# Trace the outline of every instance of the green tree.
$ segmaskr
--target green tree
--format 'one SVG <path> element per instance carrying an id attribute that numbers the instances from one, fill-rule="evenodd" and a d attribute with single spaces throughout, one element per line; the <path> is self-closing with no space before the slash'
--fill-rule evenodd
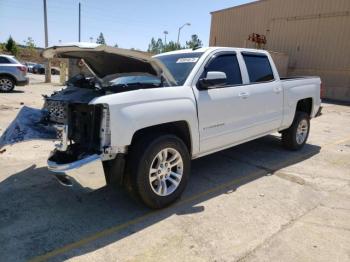
<path id="1" fill-rule="evenodd" d="M 14 55 L 15 57 L 18 53 L 18 48 L 16 43 L 12 38 L 11 36 L 10 36 L 5 45 L 7 51 Z"/>
<path id="2" fill-rule="evenodd" d="M 148 52 L 155 54 L 159 54 L 159 53 L 163 52 L 164 46 L 163 42 L 161 38 L 158 38 L 156 41 L 154 37 L 153 39 L 152 37 L 151 42 L 148 47 Z"/>
<path id="3" fill-rule="evenodd" d="M 30 37 L 29 36 L 25 42 L 26 42 L 26 45 L 29 51 L 32 55 L 35 53 L 35 48 L 36 46 L 33 39 Z"/>
<path id="4" fill-rule="evenodd" d="M 106 43 L 103 33 L 101 32 L 96 41 L 97 45 L 98 44 L 106 45 Z"/>
<path id="5" fill-rule="evenodd" d="M 149 45 L 148 44 L 148 49 L 147 51 L 151 53 L 157 53 L 156 46 L 156 41 L 153 36 Z"/>
<path id="6" fill-rule="evenodd" d="M 202 47 L 202 41 L 197 37 L 199 36 L 195 34 L 191 36 L 191 40 L 190 41 L 186 41 L 186 47 L 189 48 L 193 49 L 196 48 Z"/>
<path id="7" fill-rule="evenodd" d="M 0 52 L 5 51 L 6 50 L 5 43 L 0 43 Z"/>
<path id="8" fill-rule="evenodd" d="M 26 46 L 31 49 L 34 49 L 36 46 L 33 39 L 31 38 L 33 37 L 28 37 L 26 41 L 24 42 L 26 42 Z"/>
<path id="9" fill-rule="evenodd" d="M 181 46 L 177 44 L 177 43 L 173 41 L 169 41 L 165 47 L 164 45 L 163 52 L 167 52 L 181 49 Z"/>
<path id="10" fill-rule="evenodd" d="M 117 43 L 113 46 L 117 48 L 119 47 Z"/>

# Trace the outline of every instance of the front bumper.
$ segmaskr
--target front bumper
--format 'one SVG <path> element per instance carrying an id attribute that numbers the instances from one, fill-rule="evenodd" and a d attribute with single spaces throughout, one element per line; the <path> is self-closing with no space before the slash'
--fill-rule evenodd
<path id="1" fill-rule="evenodd" d="M 103 167 L 101 159 L 99 155 L 91 155 L 82 159 L 69 163 L 63 164 L 59 164 L 53 161 L 48 160 L 47 164 L 50 171 L 54 172 L 55 177 L 61 185 L 71 187 L 75 187 L 84 188 L 90 190 L 96 190 L 102 187 L 106 186 L 106 181 L 105 177 L 101 171 L 103 172 Z"/>
<path id="2" fill-rule="evenodd" d="M 81 159 L 73 162 L 60 164 L 56 162 L 48 160 L 47 162 L 48 168 L 51 171 L 59 173 L 64 173 L 64 172 L 79 168 L 83 166 L 91 163 L 95 161 L 101 160 L 101 158 L 100 156 L 96 154 L 91 154 L 93 155 L 89 155 L 84 158 Z"/>

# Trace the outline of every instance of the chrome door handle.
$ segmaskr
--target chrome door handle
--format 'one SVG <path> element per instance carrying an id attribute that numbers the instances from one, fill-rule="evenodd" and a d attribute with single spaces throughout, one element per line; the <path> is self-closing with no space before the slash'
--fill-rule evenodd
<path id="1" fill-rule="evenodd" d="M 274 92 L 278 94 L 279 93 L 283 90 L 282 89 L 281 87 L 276 87 L 272 90 L 274 90 Z"/>
<path id="2" fill-rule="evenodd" d="M 239 97 L 241 97 L 241 98 L 245 99 L 249 97 L 249 93 L 247 92 L 241 92 L 240 94 L 239 92 Z"/>

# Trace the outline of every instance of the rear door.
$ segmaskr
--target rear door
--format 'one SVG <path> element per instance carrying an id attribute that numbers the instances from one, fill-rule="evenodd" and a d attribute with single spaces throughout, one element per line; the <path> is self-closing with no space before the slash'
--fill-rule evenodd
<path id="1" fill-rule="evenodd" d="M 249 80 L 247 87 L 248 96 L 246 100 L 247 102 L 247 122 L 250 123 L 247 132 L 250 136 L 256 136 L 273 131 L 280 127 L 282 119 L 283 97 L 283 93 L 282 86 L 276 71 L 271 64 L 270 59 L 265 53 L 242 52 L 242 55 L 248 76 Z"/>

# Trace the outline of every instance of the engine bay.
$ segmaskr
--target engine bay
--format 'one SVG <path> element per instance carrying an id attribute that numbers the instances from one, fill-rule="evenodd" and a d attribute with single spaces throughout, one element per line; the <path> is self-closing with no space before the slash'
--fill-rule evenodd
<path id="1" fill-rule="evenodd" d="M 48 121 L 56 128 L 57 136 L 60 142 L 56 147 L 48 161 L 53 161 L 58 164 L 63 164 L 73 162 L 82 159 L 87 155 L 96 154 L 100 155 L 106 145 L 100 143 L 106 139 L 101 139 L 101 130 L 107 127 L 102 128 L 103 111 L 109 110 L 102 105 L 91 105 L 87 104 L 94 98 L 105 94 L 103 91 L 89 88 L 81 88 L 73 86 L 68 86 L 67 88 L 55 93 L 50 96 L 45 98 L 44 110 L 48 111 Z"/>

